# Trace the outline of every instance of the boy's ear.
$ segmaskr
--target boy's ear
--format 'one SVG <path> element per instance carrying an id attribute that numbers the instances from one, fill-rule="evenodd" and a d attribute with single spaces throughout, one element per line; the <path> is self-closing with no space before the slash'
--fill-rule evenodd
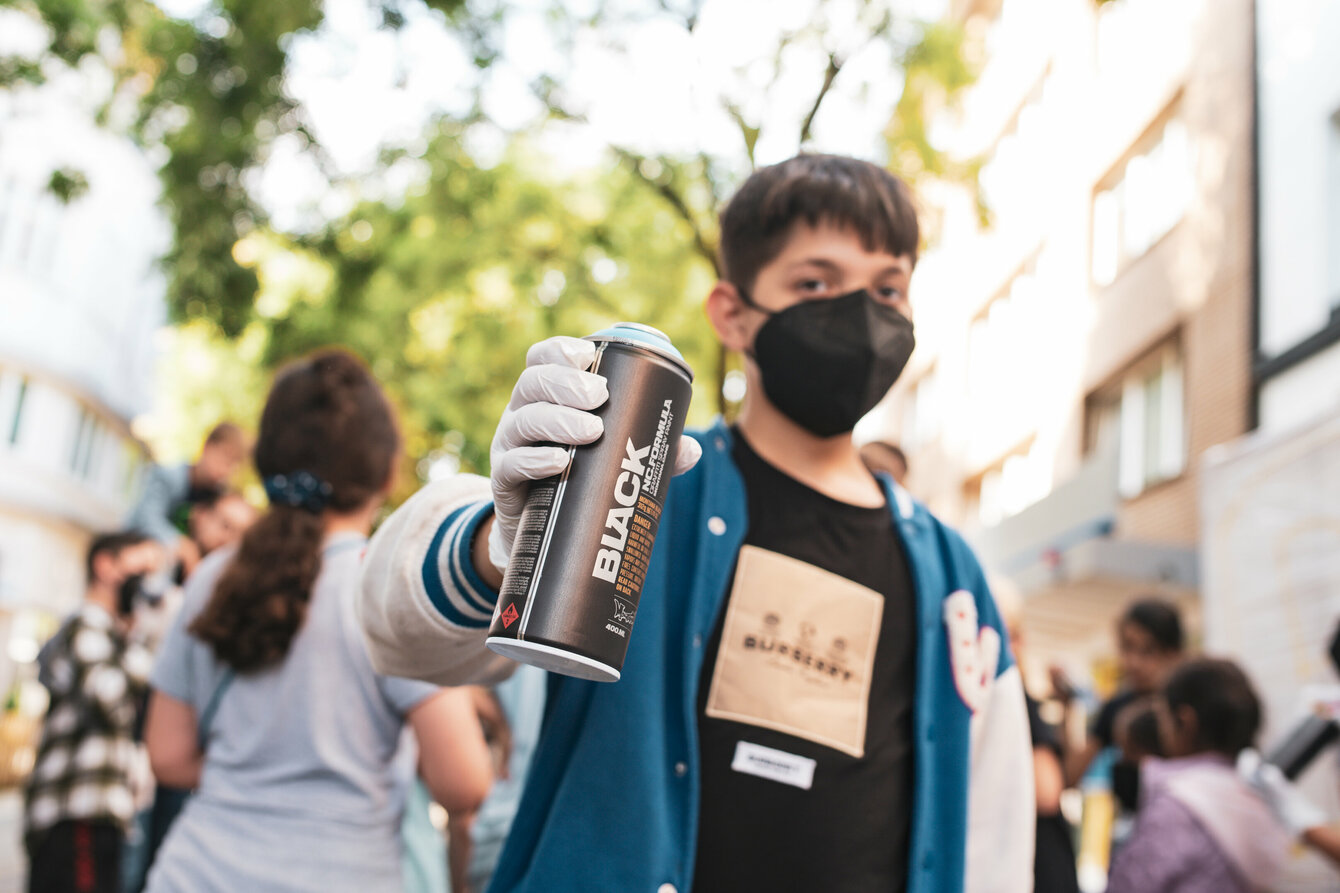
<path id="1" fill-rule="evenodd" d="M 752 329 L 749 310 L 734 285 L 724 281 L 718 281 L 708 296 L 705 307 L 706 313 L 723 346 L 732 351 L 745 352 L 752 347 Z"/>

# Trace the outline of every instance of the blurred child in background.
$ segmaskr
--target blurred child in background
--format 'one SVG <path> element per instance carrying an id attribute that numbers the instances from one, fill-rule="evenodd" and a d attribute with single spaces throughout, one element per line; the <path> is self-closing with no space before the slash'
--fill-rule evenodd
<path id="1" fill-rule="evenodd" d="M 1290 841 L 1261 797 L 1240 777 L 1234 765 L 1240 753 L 1253 745 L 1261 725 L 1261 703 L 1245 674 L 1232 661 L 1204 658 L 1187 661 L 1168 678 L 1157 704 L 1161 744 L 1169 759 L 1147 758 L 1141 763 L 1140 808 L 1132 834 L 1114 859 L 1107 893 L 1251 893 L 1268 890 L 1286 860 Z"/>

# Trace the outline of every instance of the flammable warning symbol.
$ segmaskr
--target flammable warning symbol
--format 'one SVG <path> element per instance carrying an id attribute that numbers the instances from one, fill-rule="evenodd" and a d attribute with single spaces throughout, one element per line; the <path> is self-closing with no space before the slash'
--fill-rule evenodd
<path id="1" fill-rule="evenodd" d="M 502 614 L 501 618 L 503 622 L 504 628 L 509 628 L 511 624 L 517 620 L 519 616 L 514 604 L 509 604 Z"/>

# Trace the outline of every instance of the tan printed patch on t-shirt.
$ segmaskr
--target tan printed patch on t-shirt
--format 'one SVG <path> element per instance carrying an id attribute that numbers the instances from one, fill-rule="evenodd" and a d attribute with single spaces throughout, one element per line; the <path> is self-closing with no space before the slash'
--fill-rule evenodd
<path id="1" fill-rule="evenodd" d="M 740 553 L 706 706 L 708 716 L 772 729 L 833 748 L 858 758 L 863 756 L 872 671 L 885 598 L 872 589 L 799 560 L 752 546 L 744 546 Z"/>

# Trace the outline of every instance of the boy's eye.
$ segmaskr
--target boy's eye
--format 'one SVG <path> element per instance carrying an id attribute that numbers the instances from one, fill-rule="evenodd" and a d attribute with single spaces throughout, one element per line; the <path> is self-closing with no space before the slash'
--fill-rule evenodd
<path id="1" fill-rule="evenodd" d="M 903 292 L 901 288 L 894 286 L 884 286 L 877 289 L 877 295 L 882 298 L 893 301 L 900 300 L 903 296 Z"/>
<path id="2" fill-rule="evenodd" d="M 821 279 L 813 278 L 806 278 L 798 281 L 795 285 L 796 291 L 805 296 L 817 296 L 826 294 L 830 289 L 829 283 Z"/>

